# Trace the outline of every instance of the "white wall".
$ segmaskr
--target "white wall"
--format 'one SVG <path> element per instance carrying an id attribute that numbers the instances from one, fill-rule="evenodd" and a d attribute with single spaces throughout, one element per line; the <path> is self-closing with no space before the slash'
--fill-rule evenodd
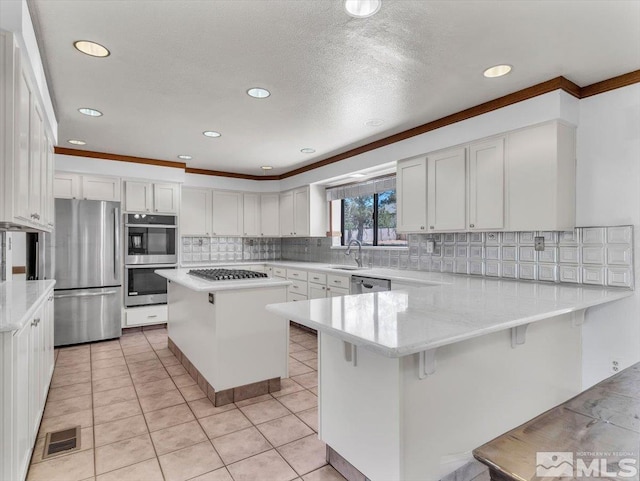
<path id="1" fill-rule="evenodd" d="M 632 224 L 634 228 L 634 247 L 636 280 L 640 269 L 640 83 L 581 100 L 577 136 L 577 225 L 582 226 Z M 609 366 L 613 358 L 620 359 L 624 367 L 640 360 L 640 293 L 637 289 L 634 296 L 599 308 L 593 308 L 588 311 L 583 331 L 583 378 L 585 388 L 610 375 Z"/>

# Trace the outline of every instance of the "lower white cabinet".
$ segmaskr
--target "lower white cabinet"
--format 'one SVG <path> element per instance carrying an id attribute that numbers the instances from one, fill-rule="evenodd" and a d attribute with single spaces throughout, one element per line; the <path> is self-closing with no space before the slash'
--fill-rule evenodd
<path id="1" fill-rule="evenodd" d="M 132 327 L 165 323 L 167 322 L 168 314 L 167 304 L 162 305 L 144 306 L 127 308 L 123 317 L 124 321 L 124 327 Z"/>
<path id="2" fill-rule="evenodd" d="M 32 452 L 36 439 L 54 367 L 53 330 L 53 288 L 51 290 L 22 328 L 16 331 L 0 333 L 0 447 L 0 480 L 25 480 Z"/>

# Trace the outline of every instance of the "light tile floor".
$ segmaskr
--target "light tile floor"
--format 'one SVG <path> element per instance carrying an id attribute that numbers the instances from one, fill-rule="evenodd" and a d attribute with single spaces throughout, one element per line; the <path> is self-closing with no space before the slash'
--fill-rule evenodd
<path id="1" fill-rule="evenodd" d="M 317 341 L 314 335 L 292 326 L 290 332 L 290 378 L 282 380 L 282 391 L 215 408 L 167 347 L 167 330 L 159 329 L 124 334 L 120 339 L 57 349 L 55 370 L 28 476 L 28 481 L 153 481 L 157 480 L 176 481 L 284 481 L 289 480 L 336 481 L 345 479 L 325 462 L 325 445 L 317 437 Z M 81 450 L 62 455 L 42 461 L 45 432 L 81 425 Z"/>

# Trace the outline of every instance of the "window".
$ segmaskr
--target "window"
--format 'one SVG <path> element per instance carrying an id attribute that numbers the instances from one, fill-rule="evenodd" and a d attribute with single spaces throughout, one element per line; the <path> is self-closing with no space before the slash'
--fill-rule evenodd
<path id="1" fill-rule="evenodd" d="M 407 246 L 406 236 L 396 233 L 396 189 L 390 189 L 378 193 L 353 197 L 346 197 L 341 200 L 341 245 L 347 245 L 353 239 L 359 240 L 365 246 Z"/>

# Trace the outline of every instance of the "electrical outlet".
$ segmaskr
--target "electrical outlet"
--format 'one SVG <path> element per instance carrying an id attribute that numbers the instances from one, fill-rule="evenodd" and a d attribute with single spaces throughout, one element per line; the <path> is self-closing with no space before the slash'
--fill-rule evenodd
<path id="1" fill-rule="evenodd" d="M 534 236 L 534 241 L 535 251 L 544 251 L 545 247 L 544 237 L 542 236 L 536 236 L 535 238 Z"/>
<path id="2" fill-rule="evenodd" d="M 487 240 L 490 241 L 496 241 L 497 239 L 497 234 L 495 233 L 487 233 Z"/>
<path id="3" fill-rule="evenodd" d="M 609 371 L 611 374 L 615 374 L 624 369 L 632 363 L 626 359 L 615 357 L 614 357 L 610 359 Z"/>
<path id="4" fill-rule="evenodd" d="M 432 240 L 428 240 L 426 243 L 426 251 L 428 254 L 432 254 L 434 251 L 435 246 L 435 242 Z"/>

